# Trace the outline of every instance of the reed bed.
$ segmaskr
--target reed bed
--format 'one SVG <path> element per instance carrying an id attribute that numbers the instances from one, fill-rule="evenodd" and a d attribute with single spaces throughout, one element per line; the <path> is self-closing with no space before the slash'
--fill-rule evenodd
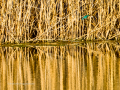
<path id="1" fill-rule="evenodd" d="M 76 45 L 60 46 L 37 46 L 33 48 L 34 47 L 0 47 L 0 75 L 1 73 L 0 79 L 1 77 L 0 84 L 0 89 L 3 90 L 7 90 L 5 89 L 12 90 L 19 90 L 17 89 L 24 90 L 39 90 L 37 89 L 44 90 L 89 90 L 107 90 L 111 89 L 114 90 L 118 90 L 120 82 L 120 51 L 119 53 L 120 46 L 116 43 L 112 44 L 104 43 L 83 43 L 85 44 L 74 46 Z"/>
<path id="2" fill-rule="evenodd" d="M 0 22 L 0 43 L 20 43 L 37 41 L 41 40 L 45 41 L 52 40 L 77 40 L 109 40 L 113 39 L 115 40 L 119 40 L 120 35 L 119 30 L 120 32 L 120 0 L 69 0 L 16 0 L 2 0 L 0 3 L 1 8 L 0 13 L 1 11 Z M 82 17 L 89 14 L 90 16 L 86 19 L 82 20 Z"/>

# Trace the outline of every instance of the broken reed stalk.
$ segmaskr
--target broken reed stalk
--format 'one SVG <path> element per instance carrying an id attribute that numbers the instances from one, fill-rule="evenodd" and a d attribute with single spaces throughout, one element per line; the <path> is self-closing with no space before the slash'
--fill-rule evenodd
<path id="1" fill-rule="evenodd" d="M 0 20 L 1 18 L 0 27 L 0 43 L 8 43 L 6 42 L 12 43 L 16 42 L 17 43 L 27 42 L 27 41 L 35 39 L 35 38 L 40 39 L 56 40 L 59 39 L 63 40 L 76 39 L 80 37 L 84 38 L 81 39 L 90 40 L 94 40 L 99 39 L 100 36 L 103 40 L 108 40 L 112 37 L 116 36 L 119 31 L 120 27 L 120 0 L 108 1 L 110 0 L 89 0 L 91 1 L 85 0 L 80 1 L 78 0 L 50 0 L 46 1 L 44 0 L 38 1 L 40 0 L 33 1 L 35 0 L 24 0 L 26 1 L 21 0 L 17 1 L 13 0 L 9 0 L 9 1 L 2 0 L 2 3 L 0 3 L 1 7 L 1 15 Z M 101 27 L 103 27 L 102 28 L 91 35 L 88 33 L 95 30 Z M 81 18 L 87 14 L 91 15 L 86 19 L 82 20 Z M 118 34 L 118 36 L 114 38 L 118 40 L 120 39 Z M 87 37 L 83 37 L 86 34 L 87 34 Z M 108 25 L 106 24 L 111 23 Z M 97 28 L 94 27 L 98 26 L 97 27 Z"/>

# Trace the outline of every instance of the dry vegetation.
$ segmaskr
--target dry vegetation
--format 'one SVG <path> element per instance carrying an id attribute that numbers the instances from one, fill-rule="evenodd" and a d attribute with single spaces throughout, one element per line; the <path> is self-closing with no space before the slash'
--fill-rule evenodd
<path id="1" fill-rule="evenodd" d="M 31 47 L 0 47 L 0 72 L 1 84 L 0 86 L 1 90 L 7 90 L 5 89 L 12 90 L 63 90 L 110 90 L 110 89 L 114 90 L 118 90 L 120 83 L 120 51 L 119 53 L 120 46 L 116 43 L 112 44 L 104 43 L 89 43 L 85 44 L 85 43 L 81 46 L 70 45 L 66 46 L 47 46 L 49 47 L 41 46 L 42 47 L 36 46 L 35 48 Z"/>
<path id="2" fill-rule="evenodd" d="M 120 38 L 120 32 L 119 34 L 120 28 L 120 0 L 1 0 L 0 3 L 0 43 L 8 43 L 6 42 L 14 43 L 14 42 L 18 43 L 22 43 L 31 41 L 46 40 L 74 40 L 78 39 L 91 40 L 107 40 L 114 39 L 119 40 Z M 87 14 L 92 15 L 87 19 L 83 20 L 81 18 Z"/>

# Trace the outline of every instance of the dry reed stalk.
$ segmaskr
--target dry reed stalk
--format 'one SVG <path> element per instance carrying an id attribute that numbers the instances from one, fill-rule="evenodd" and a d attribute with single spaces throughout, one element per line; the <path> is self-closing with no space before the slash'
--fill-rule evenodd
<path id="1" fill-rule="evenodd" d="M 1 24 L 0 28 L 1 32 L 0 43 L 11 42 L 11 43 L 18 42 L 16 43 L 24 42 L 28 41 L 36 37 L 38 37 L 38 39 L 54 39 L 52 40 L 58 39 L 62 39 L 64 40 L 78 38 L 83 36 L 87 33 L 87 36 L 82 38 L 88 40 L 99 39 L 100 36 L 103 39 L 108 39 L 112 36 L 116 34 L 117 34 L 118 31 L 114 32 L 116 21 L 115 23 L 114 18 L 119 19 L 120 5 L 119 6 L 120 0 L 108 1 L 101 0 L 103 1 L 98 0 L 94 1 L 90 0 L 91 1 L 85 0 L 80 1 L 74 0 L 59 0 L 56 1 L 52 0 L 48 0 L 47 2 L 43 1 L 25 0 L 24 2 L 23 0 L 17 1 L 13 0 L 7 1 L 3 0 L 1 4 L 1 20 L 0 24 Z M 103 26 L 111 21 L 111 24 L 102 28 L 101 28 L 100 32 L 98 31 L 90 35 L 89 32 L 94 29 L 99 22 L 99 27 Z M 87 14 L 93 15 L 93 18 L 89 17 L 83 21 L 82 22 L 81 17 L 85 16 Z M 118 35 L 118 37 L 114 36 L 118 41 L 119 37 Z M 99 37 L 96 35 L 100 34 Z M 116 28 L 119 29 L 119 27 Z M 63 26 L 66 25 L 68 26 Z"/>

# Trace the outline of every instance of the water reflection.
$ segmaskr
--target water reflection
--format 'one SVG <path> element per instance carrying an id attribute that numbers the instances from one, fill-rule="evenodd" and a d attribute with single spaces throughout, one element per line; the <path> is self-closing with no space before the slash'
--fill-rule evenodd
<path id="1" fill-rule="evenodd" d="M 118 90 L 119 87 L 120 89 L 120 51 L 119 53 L 120 46 L 115 44 L 101 43 L 84 43 L 80 45 L 55 46 L 37 46 L 33 48 L 34 47 L 0 47 L 0 79 L 0 90 L 19 90 L 17 89 L 24 90 L 114 90 Z"/>

